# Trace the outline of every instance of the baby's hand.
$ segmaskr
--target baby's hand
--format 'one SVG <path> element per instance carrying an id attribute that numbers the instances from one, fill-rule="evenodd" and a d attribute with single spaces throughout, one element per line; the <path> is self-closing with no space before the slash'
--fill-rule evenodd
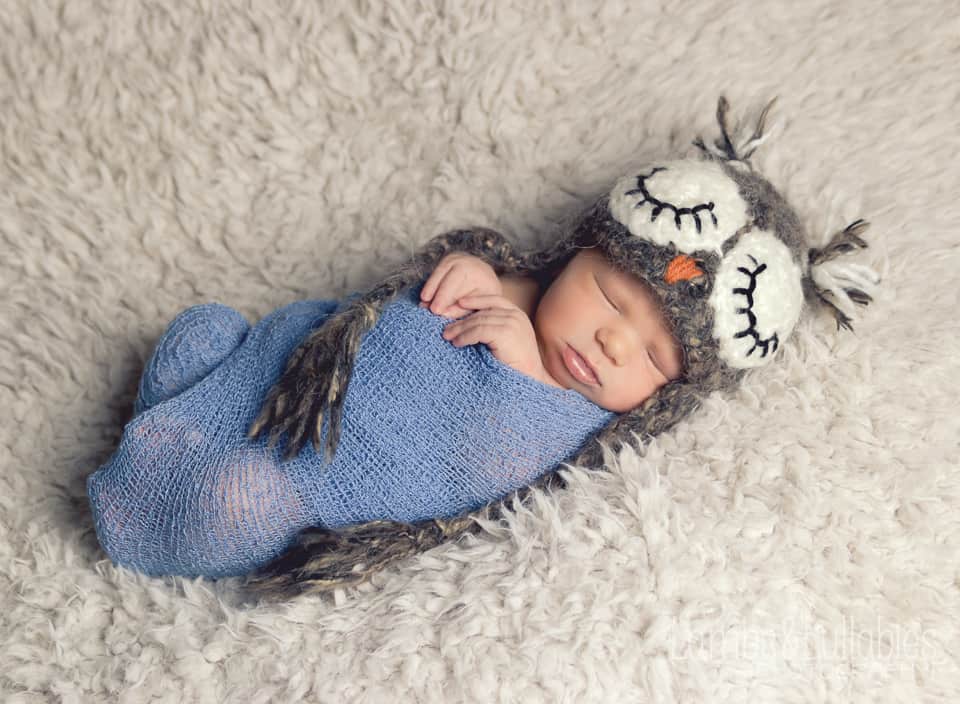
<path id="1" fill-rule="evenodd" d="M 508 366 L 537 380 L 544 381 L 545 372 L 540 355 L 533 324 L 527 314 L 502 295 L 471 295 L 459 299 L 458 304 L 465 309 L 477 311 L 464 318 L 450 323 L 444 328 L 443 337 L 458 347 L 479 343 L 487 344 L 496 358 Z"/>
<path id="2" fill-rule="evenodd" d="M 448 317 L 459 318 L 467 314 L 468 310 L 457 304 L 458 300 L 467 295 L 492 295 L 499 296 L 503 293 L 500 281 L 492 266 L 476 256 L 455 252 L 443 257 L 425 283 L 420 294 L 421 307 L 428 307 L 432 313 Z"/>

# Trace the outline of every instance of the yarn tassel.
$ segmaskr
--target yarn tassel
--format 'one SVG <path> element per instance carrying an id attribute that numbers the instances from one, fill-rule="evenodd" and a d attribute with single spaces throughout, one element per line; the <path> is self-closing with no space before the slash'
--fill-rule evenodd
<path id="1" fill-rule="evenodd" d="M 839 257 L 867 247 L 867 243 L 859 236 L 870 226 L 866 221 L 859 219 L 831 237 L 828 243 L 822 248 L 812 248 L 807 252 L 810 269 L 808 279 L 818 302 L 830 312 L 836 320 L 838 329 L 843 328 L 853 331 L 852 316 L 856 305 L 867 306 L 873 299 L 872 294 L 880 281 L 879 275 L 870 267 L 860 264 L 834 261 Z"/>
<path id="2" fill-rule="evenodd" d="M 246 579 L 245 586 L 268 600 L 280 600 L 301 594 L 317 593 L 358 584 L 368 580 L 373 574 L 406 557 L 434 547 L 453 535 L 466 532 L 473 522 L 466 519 L 452 519 L 447 521 L 433 520 L 412 524 L 389 521 L 373 521 L 336 530 L 314 527 L 302 531 L 295 546 L 274 561 Z"/>
<path id="3" fill-rule="evenodd" d="M 765 133 L 767 118 L 778 98 L 775 97 L 769 101 L 762 111 L 751 135 L 747 137 L 735 136 L 728 119 L 729 103 L 725 97 L 721 96 L 718 101 L 716 117 L 722 135 L 710 145 L 706 144 L 702 137 L 697 137 L 693 143 L 707 155 L 726 160 L 744 162 L 749 166 L 749 159 L 760 145 L 764 143 L 769 135 Z"/>

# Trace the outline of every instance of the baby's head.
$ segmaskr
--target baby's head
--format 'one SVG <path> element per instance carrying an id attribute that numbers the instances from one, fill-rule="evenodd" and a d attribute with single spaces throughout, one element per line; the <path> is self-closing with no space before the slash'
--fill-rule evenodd
<path id="1" fill-rule="evenodd" d="M 545 370 L 563 387 L 574 388 L 599 406 L 618 413 L 634 412 L 649 401 L 655 405 L 681 391 L 692 401 L 714 390 L 734 388 L 746 369 L 767 364 L 794 329 L 802 308 L 807 265 L 800 222 L 786 201 L 758 174 L 723 161 L 688 159 L 650 164 L 623 178 L 583 216 L 572 232 L 549 255 L 549 270 L 555 273 L 539 304 L 534 320 Z M 599 383 L 581 372 L 579 356 L 586 359 Z"/>
<path id="2" fill-rule="evenodd" d="M 706 158 L 673 160 L 643 166 L 618 181 L 580 219 L 568 235 L 546 250 L 529 254 L 524 263 L 547 286 L 533 319 L 544 367 L 558 385 L 577 390 L 599 406 L 629 416 L 607 429 L 612 437 L 624 428 L 653 436 L 689 413 L 708 392 L 734 389 L 747 370 L 768 364 L 793 332 L 806 302 L 831 310 L 840 326 L 849 327 L 852 305 L 870 302 L 869 289 L 879 281 L 869 268 L 832 261 L 867 245 L 859 236 L 867 224 L 859 220 L 835 235 L 823 248 L 810 248 L 800 219 L 784 198 L 749 164 L 749 157 L 761 140 L 766 110 L 747 141 L 734 139 L 727 125 L 725 101 L 721 99 L 717 114 L 723 136 L 710 147 L 697 140 Z"/>
<path id="3" fill-rule="evenodd" d="M 680 377 L 683 371 L 683 352 L 654 290 L 642 279 L 614 266 L 597 247 L 580 249 L 552 281 L 540 300 L 534 316 L 534 323 L 542 361 L 547 372 L 559 386 L 576 390 L 597 405 L 613 412 L 622 413 L 637 407 L 663 385 Z"/>

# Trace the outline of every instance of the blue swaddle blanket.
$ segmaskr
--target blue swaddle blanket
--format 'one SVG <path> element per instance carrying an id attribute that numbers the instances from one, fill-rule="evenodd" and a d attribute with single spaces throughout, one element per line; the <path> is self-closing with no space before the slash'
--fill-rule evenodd
<path id="1" fill-rule="evenodd" d="M 282 447 L 268 448 L 265 437 L 253 442 L 245 434 L 298 343 L 342 305 L 336 301 L 299 301 L 276 310 L 251 328 L 236 310 L 217 304 L 195 306 L 178 315 L 161 339 L 142 377 L 135 412 L 111 458 L 87 479 L 87 486 L 98 539 L 112 562 L 147 574 L 221 577 L 251 573 L 289 549 L 300 530 L 316 524 L 332 528 L 378 519 L 409 521 L 451 516 L 479 507 L 529 483 L 567 459 L 615 416 L 576 392 L 545 385 L 501 363 L 484 344 L 457 348 L 440 336 L 448 320 L 418 307 L 420 286 L 406 291 L 385 308 L 375 327 L 363 338 L 344 401 L 340 443 L 330 464 L 308 444 L 296 458 L 282 461 Z"/>

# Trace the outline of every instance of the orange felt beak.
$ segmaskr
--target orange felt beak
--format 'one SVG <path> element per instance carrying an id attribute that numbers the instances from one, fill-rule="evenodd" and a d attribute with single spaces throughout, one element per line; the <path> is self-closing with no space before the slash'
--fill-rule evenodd
<path id="1" fill-rule="evenodd" d="M 678 254 L 667 266 L 664 276 L 665 282 L 671 285 L 679 281 L 693 279 L 704 275 L 704 271 L 700 270 L 693 258 L 684 254 Z"/>

